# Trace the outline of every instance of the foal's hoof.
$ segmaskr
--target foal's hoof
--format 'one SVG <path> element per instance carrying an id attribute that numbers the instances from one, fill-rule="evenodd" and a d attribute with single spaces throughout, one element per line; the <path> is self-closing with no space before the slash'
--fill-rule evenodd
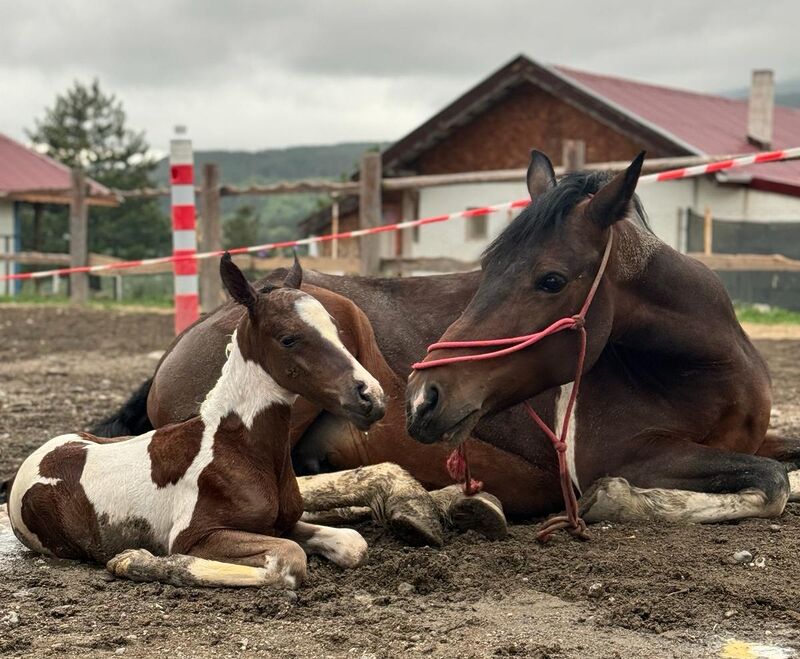
<path id="1" fill-rule="evenodd" d="M 106 567 L 110 573 L 119 578 L 125 578 L 133 580 L 141 580 L 141 573 L 145 567 L 152 566 L 155 561 L 155 557 L 148 551 L 144 549 L 128 549 L 116 555 L 107 562 Z"/>
<path id="2" fill-rule="evenodd" d="M 481 492 L 475 495 L 470 496 L 460 493 L 459 498 L 454 501 L 449 510 L 449 516 L 454 527 L 461 532 L 472 530 L 491 540 L 497 540 L 505 538 L 507 534 L 507 523 L 500 500 L 486 492 Z"/>
<path id="3" fill-rule="evenodd" d="M 411 498 L 401 503 L 393 502 L 390 514 L 385 524 L 392 533 L 405 543 L 415 546 L 430 546 L 439 547 L 443 545 L 443 533 L 441 523 L 433 505 L 427 501 Z"/>

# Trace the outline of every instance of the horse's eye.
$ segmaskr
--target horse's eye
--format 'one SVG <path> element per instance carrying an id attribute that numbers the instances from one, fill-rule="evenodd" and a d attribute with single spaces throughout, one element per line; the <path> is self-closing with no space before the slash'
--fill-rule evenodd
<path id="1" fill-rule="evenodd" d="M 298 338 L 294 336 L 284 336 L 279 341 L 282 346 L 286 348 L 290 348 L 294 346 L 297 342 Z"/>
<path id="2" fill-rule="evenodd" d="M 558 273 L 548 273 L 539 278 L 536 285 L 539 290 L 549 293 L 557 293 L 561 291 L 567 283 L 567 279 L 562 275 Z"/>

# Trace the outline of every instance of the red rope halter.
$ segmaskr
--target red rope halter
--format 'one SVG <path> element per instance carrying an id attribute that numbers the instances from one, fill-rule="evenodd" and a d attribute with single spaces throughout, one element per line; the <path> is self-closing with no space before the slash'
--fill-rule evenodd
<path id="1" fill-rule="evenodd" d="M 567 439 L 571 414 L 579 391 L 584 365 L 587 346 L 587 333 L 585 327 L 585 318 L 597 291 L 609 261 L 614 233 L 610 233 L 599 267 L 587 296 L 578 314 L 558 320 L 539 332 L 521 336 L 498 339 L 467 341 L 446 341 L 429 345 L 427 352 L 443 349 L 482 348 L 502 347 L 494 351 L 437 359 L 413 364 L 411 369 L 420 370 L 455 363 L 492 359 L 513 353 L 537 343 L 546 337 L 568 329 L 579 331 L 580 345 L 573 386 L 565 412 L 560 436 L 544 422 L 527 401 L 524 403 L 527 413 L 551 441 L 557 453 L 561 486 L 566 514 L 552 517 L 545 522 L 537 534 L 537 539 L 544 543 L 556 530 L 565 529 L 577 538 L 588 541 L 589 537 L 584 521 L 579 517 L 577 501 L 566 459 Z M 465 450 L 461 444 L 448 459 L 448 468 L 453 476 L 459 479 L 464 478 L 464 492 L 472 495 L 481 488 L 479 483 L 470 479 Z"/>

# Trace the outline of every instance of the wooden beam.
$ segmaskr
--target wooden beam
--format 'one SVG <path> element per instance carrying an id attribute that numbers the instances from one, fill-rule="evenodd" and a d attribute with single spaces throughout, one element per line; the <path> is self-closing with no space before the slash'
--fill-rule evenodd
<path id="1" fill-rule="evenodd" d="M 800 272 L 800 260 L 791 259 L 780 254 L 724 254 L 714 253 L 710 255 L 703 253 L 689 253 L 688 256 L 694 258 L 713 270 L 718 271 L 739 271 L 743 272 L 750 271 L 775 272 Z"/>
<path id="2" fill-rule="evenodd" d="M 80 267 L 88 265 L 88 209 L 86 197 L 87 185 L 84 172 L 79 168 L 73 168 L 71 174 L 71 181 L 72 185 L 70 209 L 70 267 Z M 87 273 L 71 273 L 70 278 L 70 301 L 74 304 L 84 304 L 88 301 L 89 293 L 89 282 Z"/>
<path id="3" fill-rule="evenodd" d="M 444 185 L 492 182 L 521 182 L 525 180 L 526 169 L 509 169 L 488 171 L 466 172 L 451 174 L 397 177 L 382 180 L 383 191 L 403 190 Z M 284 181 L 272 184 L 245 186 L 224 185 L 220 190 L 221 196 L 234 196 L 245 195 L 264 196 L 276 194 L 307 193 L 336 193 L 341 196 L 358 195 L 360 191 L 360 182 L 340 182 L 315 179 Z M 644 160 L 643 169 L 645 173 L 709 163 L 714 161 L 731 159 L 747 154 L 725 154 L 721 155 L 675 157 Z M 170 195 L 170 190 L 166 187 L 126 190 L 113 190 L 114 194 L 121 198 L 153 198 Z M 630 165 L 630 161 L 609 161 L 584 164 L 584 169 L 595 170 L 622 171 Z M 567 171 L 562 167 L 555 167 L 556 175 L 562 175 Z M 199 187 L 196 192 L 202 193 Z"/>
<path id="4" fill-rule="evenodd" d="M 0 199 L 6 199 L 12 201 L 18 201 L 28 203 L 42 203 L 58 205 L 71 205 L 72 194 L 71 189 L 46 189 L 27 191 L 5 192 L 0 194 Z M 121 195 L 116 190 L 113 194 L 105 195 L 86 195 L 86 204 L 89 206 L 95 206 L 114 207 L 119 206 L 123 200 Z"/>
<path id="5" fill-rule="evenodd" d="M 526 174 L 526 169 L 508 169 L 506 170 L 496 170 L 437 175 L 410 176 L 384 179 L 382 187 L 384 191 L 389 191 L 450 185 L 480 183 L 497 183 L 510 182 L 523 184 Z M 645 160 L 642 171 L 648 173 L 701 164 L 738 157 L 737 155 L 716 155 L 712 156 L 688 156 Z M 595 171 L 622 171 L 630 165 L 630 160 L 623 161 L 609 161 L 584 164 L 584 169 Z M 560 166 L 555 168 L 556 176 L 563 176 L 566 172 L 565 168 Z"/>
<path id="6" fill-rule="evenodd" d="M 362 157 L 360 171 L 359 216 L 359 228 L 364 229 L 380 226 L 382 219 L 382 205 L 381 188 L 382 170 L 381 155 L 378 151 L 366 152 Z M 380 234 L 360 237 L 361 274 L 365 276 L 375 276 L 379 274 L 380 264 Z"/>
<path id="7" fill-rule="evenodd" d="M 198 251 L 203 252 L 217 251 L 222 248 L 222 240 L 220 198 L 220 180 L 218 164 L 208 163 L 203 166 L 203 178 L 200 214 L 198 220 Z M 219 272 L 219 259 L 203 259 L 198 264 L 200 303 L 202 312 L 209 312 L 221 304 L 224 300 Z"/>

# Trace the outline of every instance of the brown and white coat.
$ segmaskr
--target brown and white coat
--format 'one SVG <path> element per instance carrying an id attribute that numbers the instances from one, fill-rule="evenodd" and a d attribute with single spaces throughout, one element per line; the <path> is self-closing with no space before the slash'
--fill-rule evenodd
<path id="1" fill-rule="evenodd" d="M 249 307 L 230 343 L 221 376 L 202 404 L 198 417 L 132 438 L 106 440 L 82 433 L 61 435 L 50 440 L 25 460 L 12 483 L 8 506 L 14 534 L 30 549 L 47 555 L 106 563 L 113 574 L 139 580 L 157 580 L 183 585 L 296 585 L 305 577 L 306 552 L 320 553 L 341 566 L 353 567 L 365 561 L 367 544 L 355 530 L 323 527 L 301 522 L 302 499 L 292 467 L 288 437 L 290 408 L 298 393 L 352 411 L 365 426 L 382 415 L 382 390 L 376 380 L 347 352 L 329 315 L 317 300 L 289 285 L 256 295 L 229 259 L 222 269 L 229 292 Z M 301 346 L 281 346 L 290 333 Z M 338 368 L 337 383 L 326 382 L 334 365 Z M 323 359 L 327 368 L 316 368 Z"/>

